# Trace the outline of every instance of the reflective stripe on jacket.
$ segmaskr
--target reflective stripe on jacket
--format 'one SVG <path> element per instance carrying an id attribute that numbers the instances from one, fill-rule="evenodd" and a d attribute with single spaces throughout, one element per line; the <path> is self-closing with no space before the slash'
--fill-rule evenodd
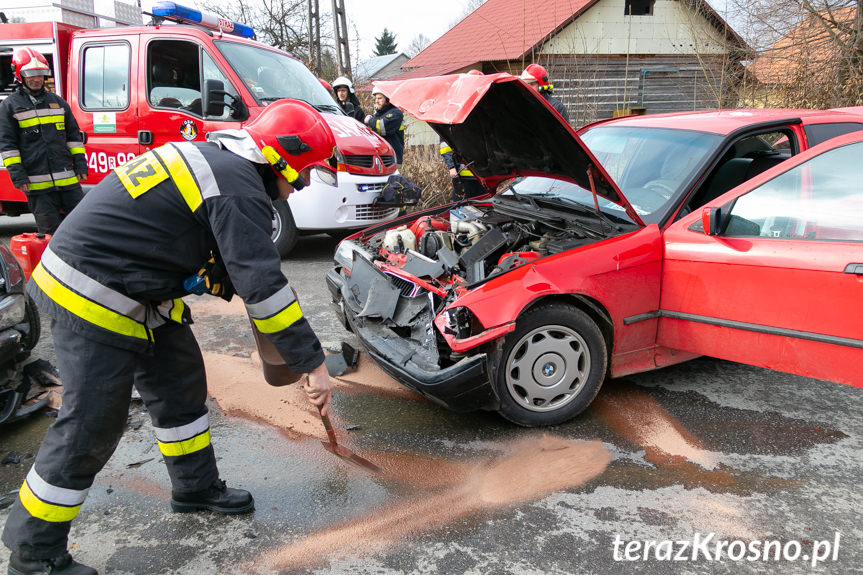
<path id="1" fill-rule="evenodd" d="M 35 104 L 22 85 L 0 104 L 0 155 L 14 185 L 20 188 L 27 183 L 31 194 L 80 185 L 76 174 L 87 174 L 86 154 L 77 123 L 68 105 L 60 96 L 44 90 L 39 96 L 34 96 Z"/>
<path id="2" fill-rule="evenodd" d="M 156 148 L 118 167 L 84 197 L 79 206 L 68 215 L 50 242 L 51 256 L 27 288 L 40 307 L 78 333 L 117 347 L 139 350 L 148 344 L 140 329 L 152 329 L 164 321 L 191 322 L 189 311 L 179 298 L 189 295 L 183 288 L 183 280 L 196 272 L 214 254 L 220 254 L 237 294 L 243 299 L 251 316 L 296 373 L 307 373 L 323 361 L 323 351 L 301 310 L 281 269 L 281 261 L 271 238 L 273 207 L 254 164 L 212 143 L 179 142 Z M 105 292 L 84 291 L 61 276 L 60 288 L 44 276 L 56 279 L 54 257 L 99 286 L 124 298 L 118 301 L 105 299 Z"/>
<path id="3" fill-rule="evenodd" d="M 455 153 L 447 142 L 441 140 L 439 147 L 439 152 L 444 160 L 445 164 L 448 169 L 458 168 L 458 176 L 465 178 L 475 178 L 475 174 L 471 171 L 461 157 Z"/>

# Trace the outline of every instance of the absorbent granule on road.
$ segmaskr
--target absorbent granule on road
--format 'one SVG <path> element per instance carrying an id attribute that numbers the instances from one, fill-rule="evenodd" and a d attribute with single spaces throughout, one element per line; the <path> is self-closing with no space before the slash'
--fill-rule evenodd
<path id="1" fill-rule="evenodd" d="M 273 426 L 294 438 L 311 437 L 326 439 L 326 434 L 316 409 L 308 400 L 306 395 L 299 383 L 280 387 L 269 386 L 264 379 L 260 361 L 255 354 L 248 358 L 203 352 L 206 367 L 209 393 L 223 411 L 231 415 L 238 415 L 261 421 Z"/>
<path id="2" fill-rule="evenodd" d="M 505 445 L 501 455 L 492 460 L 477 461 L 462 473 L 453 473 L 450 484 L 440 491 L 427 492 L 420 496 L 396 501 L 365 516 L 336 527 L 315 533 L 297 542 L 272 551 L 263 559 L 268 568 L 282 570 L 304 567 L 353 555 L 369 554 L 405 542 L 413 536 L 442 527 L 463 517 L 509 505 L 534 501 L 554 492 L 583 485 L 603 472 L 610 462 L 610 456 L 600 441 L 578 442 L 555 436 L 532 434 L 527 437 Z M 422 466 L 421 459 L 415 465 Z"/>

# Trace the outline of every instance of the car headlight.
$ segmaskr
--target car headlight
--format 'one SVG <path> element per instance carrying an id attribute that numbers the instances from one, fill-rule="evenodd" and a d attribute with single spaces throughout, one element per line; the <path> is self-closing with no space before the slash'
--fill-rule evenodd
<path id="1" fill-rule="evenodd" d="M 453 335 L 458 339 L 464 339 L 483 331 L 484 327 L 470 310 L 464 307 L 455 307 L 443 311 L 441 314 L 445 322 L 445 332 Z"/>
<path id="2" fill-rule="evenodd" d="M 339 265 L 349 274 L 350 274 L 352 268 L 354 253 L 356 253 L 361 257 L 371 262 L 371 259 L 367 252 L 358 244 L 352 240 L 343 240 L 338 246 L 334 255 L 335 262 Z"/>

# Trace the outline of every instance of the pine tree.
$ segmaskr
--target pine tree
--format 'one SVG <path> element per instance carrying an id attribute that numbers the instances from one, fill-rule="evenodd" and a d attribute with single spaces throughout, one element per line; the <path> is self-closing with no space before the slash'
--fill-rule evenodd
<path id="1" fill-rule="evenodd" d="M 397 44 L 395 35 L 386 28 L 385 27 L 380 37 L 375 38 L 376 43 L 374 55 L 377 56 L 381 56 L 391 54 L 395 54 L 397 50 Z"/>

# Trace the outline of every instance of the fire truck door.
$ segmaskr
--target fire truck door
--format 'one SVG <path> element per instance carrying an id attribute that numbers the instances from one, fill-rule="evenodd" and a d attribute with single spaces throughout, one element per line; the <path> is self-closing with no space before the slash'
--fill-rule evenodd
<path id="1" fill-rule="evenodd" d="M 138 36 L 131 35 L 121 39 L 115 38 L 87 41 L 72 48 L 79 51 L 80 61 L 71 75 L 70 102 L 81 130 L 86 136 L 85 144 L 89 169 L 88 179 L 85 183 L 91 185 L 97 183 L 117 166 L 139 154 L 137 101 L 132 95 L 137 93 L 137 75 L 132 72 L 133 54 L 137 52 Z"/>
<path id="2" fill-rule="evenodd" d="M 217 79 L 223 82 L 228 92 L 236 93 L 231 83 L 220 69 L 211 55 L 199 43 L 183 40 L 156 38 L 147 42 L 144 68 L 146 75 L 146 89 L 142 90 L 140 106 L 142 111 L 139 129 L 152 134 L 152 143 L 145 148 L 155 147 L 174 141 L 203 141 L 207 132 L 216 129 L 241 127 L 238 121 L 229 122 L 229 107 L 221 117 L 204 117 L 202 108 L 201 89 L 204 79 Z"/>

